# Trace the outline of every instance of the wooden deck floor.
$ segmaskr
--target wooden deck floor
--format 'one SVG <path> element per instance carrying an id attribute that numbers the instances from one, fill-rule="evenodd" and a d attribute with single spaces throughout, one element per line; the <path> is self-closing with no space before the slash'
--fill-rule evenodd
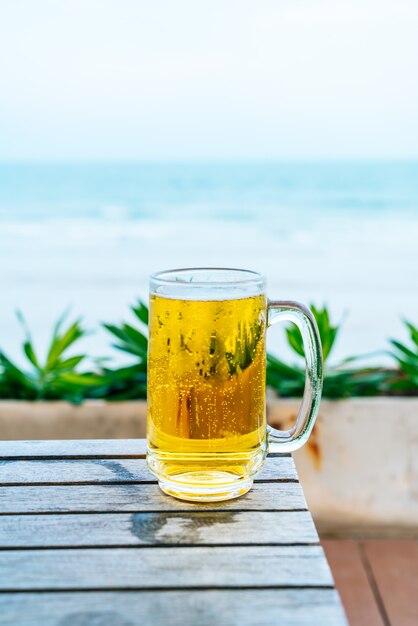
<path id="1" fill-rule="evenodd" d="M 322 544 L 324 548 L 335 579 L 336 586 L 339 592 L 351 626 L 418 626 L 418 542 L 410 540 L 323 540 Z"/>

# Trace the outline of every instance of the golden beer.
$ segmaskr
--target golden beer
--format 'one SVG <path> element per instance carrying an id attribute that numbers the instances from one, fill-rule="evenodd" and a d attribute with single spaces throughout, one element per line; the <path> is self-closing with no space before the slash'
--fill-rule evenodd
<path id="1" fill-rule="evenodd" d="M 148 385 L 148 419 L 147 434 L 149 450 L 148 462 L 152 470 L 157 474 L 163 489 L 170 493 L 187 490 L 189 499 L 200 499 L 202 492 L 219 500 L 225 485 L 235 481 L 237 491 L 243 493 L 251 484 L 251 477 L 260 468 L 266 448 L 265 385 L 265 347 L 266 299 L 264 295 L 228 300 L 208 300 L 202 301 L 173 299 L 152 295 L 150 301 Z"/>
<path id="2" fill-rule="evenodd" d="M 290 301 L 267 301 L 265 277 L 253 271 L 227 268 L 186 268 L 159 272 L 150 277 L 148 377 L 147 463 L 163 491 L 178 498 L 193 501 L 214 501 L 234 498 L 245 493 L 251 488 L 255 475 L 261 470 L 268 448 L 279 453 L 295 450 L 305 443 L 311 431 L 318 411 L 322 381 L 322 364 L 320 340 L 314 317 L 304 305 Z M 301 331 L 306 357 L 306 381 L 303 402 L 294 426 L 286 431 L 267 429 L 265 403 L 266 352 L 265 347 L 266 328 L 278 321 L 294 322 Z"/>

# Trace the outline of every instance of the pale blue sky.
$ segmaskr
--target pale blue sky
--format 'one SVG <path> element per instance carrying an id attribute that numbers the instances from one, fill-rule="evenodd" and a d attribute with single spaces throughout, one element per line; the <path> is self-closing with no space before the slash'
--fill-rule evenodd
<path id="1" fill-rule="evenodd" d="M 0 159 L 109 158 L 167 159 L 180 158 L 404 158 L 418 156 L 418 0 L 410 0 L 70 0 L 0 0 Z"/>

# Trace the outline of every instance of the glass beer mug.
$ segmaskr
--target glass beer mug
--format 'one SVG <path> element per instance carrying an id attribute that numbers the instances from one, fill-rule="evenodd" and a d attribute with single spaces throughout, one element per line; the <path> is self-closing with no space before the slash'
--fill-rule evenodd
<path id="1" fill-rule="evenodd" d="M 262 275 L 248 270 L 214 268 L 198 268 L 164 271 L 152 275 L 150 281 L 148 378 L 147 466 L 158 479 L 160 487 L 164 492 L 178 498 L 193 501 L 218 501 L 237 497 L 250 490 L 255 476 L 261 469 L 268 451 L 281 453 L 295 450 L 306 442 L 313 427 L 319 406 L 322 384 L 322 359 L 320 339 L 314 318 L 306 307 L 293 301 L 268 301 L 265 294 L 266 282 Z M 299 414 L 293 427 L 284 431 L 268 427 L 266 421 L 266 329 L 277 321 L 291 321 L 297 325 L 302 335 L 306 360 L 306 380 L 304 394 Z"/>

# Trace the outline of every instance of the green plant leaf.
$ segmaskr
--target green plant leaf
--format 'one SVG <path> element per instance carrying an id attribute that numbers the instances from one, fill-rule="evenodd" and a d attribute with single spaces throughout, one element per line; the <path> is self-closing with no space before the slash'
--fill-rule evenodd
<path id="1" fill-rule="evenodd" d="M 297 354 L 303 357 L 304 355 L 304 351 L 303 347 L 302 338 L 299 330 L 295 325 L 286 329 L 286 332 L 288 343 Z"/>
<path id="2" fill-rule="evenodd" d="M 390 340 L 390 343 L 401 352 L 403 352 L 406 356 L 411 358 L 414 359 L 418 359 L 418 354 L 414 352 L 398 341 L 396 340 Z"/>
<path id="3" fill-rule="evenodd" d="M 335 342 L 340 327 L 331 325 L 329 312 L 326 306 L 321 309 L 312 304 L 311 303 L 310 308 L 317 324 L 321 340 L 324 362 L 328 359 Z M 302 338 L 299 329 L 293 325 L 286 329 L 287 340 L 291 348 L 300 356 L 304 357 L 304 352 Z"/>
<path id="4" fill-rule="evenodd" d="M 58 331 L 54 333 L 47 356 L 46 369 L 51 369 L 63 353 L 73 344 L 79 339 L 84 336 L 85 333 L 80 325 L 81 321 L 77 319 L 61 336 Z"/>
<path id="5" fill-rule="evenodd" d="M 129 342 L 134 346 L 141 348 L 145 353 L 148 346 L 148 341 L 146 337 L 142 333 L 131 326 L 125 323 L 123 327 L 126 336 L 127 336 Z"/>
<path id="6" fill-rule="evenodd" d="M 65 370 L 73 370 L 78 365 L 86 358 L 85 355 L 77 355 L 67 359 L 61 360 L 55 363 L 54 370 L 62 371 Z"/>
<path id="7" fill-rule="evenodd" d="M 36 383 L 31 376 L 16 366 L 4 353 L 0 353 L 1 378 L 2 396 L 4 398 L 19 399 L 32 399 L 36 398 L 38 391 Z"/>
<path id="8" fill-rule="evenodd" d="M 24 342 L 23 347 L 24 352 L 28 359 L 36 369 L 40 370 L 40 368 L 32 343 L 28 340 Z"/>
<path id="9" fill-rule="evenodd" d="M 144 325 L 148 326 L 149 320 L 149 311 L 147 306 L 140 300 L 139 299 L 137 305 L 133 306 L 132 309 L 133 312 Z"/>
<path id="10" fill-rule="evenodd" d="M 17 309 L 16 316 L 18 320 L 26 335 L 26 339 L 23 345 L 23 350 L 26 356 L 30 362 L 34 367 L 38 369 L 40 368 L 38 360 L 34 349 L 33 344 L 31 337 L 30 332 L 25 319 L 21 311 Z"/>
<path id="11" fill-rule="evenodd" d="M 65 372 L 61 374 L 59 381 L 62 383 L 81 386 L 93 386 L 102 384 L 102 379 L 99 375 L 88 373 L 77 373 Z"/>
<path id="12" fill-rule="evenodd" d="M 120 328 L 115 325 L 107 323 L 104 323 L 103 326 L 106 329 L 115 336 L 120 339 L 120 340 L 125 342 L 126 339 L 125 332 Z"/>
<path id="13" fill-rule="evenodd" d="M 106 368 L 103 372 L 103 386 L 92 391 L 89 395 L 91 397 L 101 397 L 105 396 L 108 401 L 135 399 L 142 399 L 146 398 L 146 383 L 147 379 L 146 372 L 146 364 L 141 363 L 130 366 L 113 369 Z"/>
<path id="14" fill-rule="evenodd" d="M 418 347 L 418 328 L 411 323 L 406 320 L 404 320 L 404 322 L 409 331 L 411 340 L 412 340 L 414 344 Z"/>
<path id="15" fill-rule="evenodd" d="M 410 321 L 403 320 L 409 334 L 411 343 L 410 347 L 393 338 L 390 342 L 395 349 L 391 354 L 397 363 L 400 371 L 397 376 L 394 376 L 388 387 L 389 392 L 407 392 L 413 394 L 418 393 L 418 330 Z"/>
<path id="16" fill-rule="evenodd" d="M 278 359 L 274 356 L 268 353 L 267 357 L 267 361 L 268 369 L 279 373 L 284 374 L 290 377 L 296 377 L 302 375 L 304 376 L 304 371 L 299 368 L 295 366 L 289 365 Z"/>
<path id="17" fill-rule="evenodd" d="M 113 344 L 114 347 L 118 349 L 138 357 L 142 360 L 146 360 L 147 356 L 148 340 L 140 331 L 127 324 L 123 324 L 122 326 L 118 326 L 111 324 L 104 324 L 103 326 L 112 334 L 120 340 L 121 344 Z"/>

